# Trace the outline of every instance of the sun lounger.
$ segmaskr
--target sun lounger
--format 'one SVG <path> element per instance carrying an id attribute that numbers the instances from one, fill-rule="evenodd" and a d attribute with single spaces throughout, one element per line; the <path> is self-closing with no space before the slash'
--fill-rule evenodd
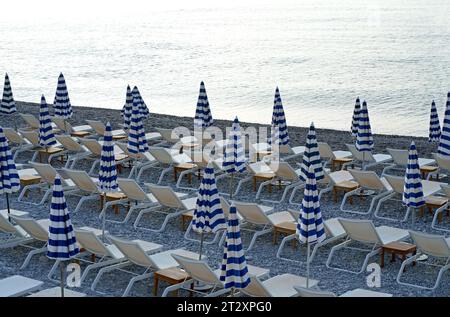
<path id="1" fill-rule="evenodd" d="M 103 137 L 105 133 L 106 127 L 101 121 L 95 120 L 86 120 L 86 123 L 94 130 L 97 135 L 101 138 Z M 118 129 L 116 130 L 112 130 L 112 133 L 113 139 L 123 139 L 127 138 L 127 136 L 126 132 L 122 129 Z"/>
<path id="2" fill-rule="evenodd" d="M 22 217 L 11 215 L 11 219 L 18 225 L 27 233 L 29 237 L 36 241 L 43 243 L 43 246 L 39 248 L 32 248 L 33 250 L 29 252 L 20 269 L 24 269 L 28 265 L 30 261 L 33 256 L 40 253 L 44 253 L 47 251 L 48 233 L 49 228 L 50 224 L 50 220 L 48 219 L 35 220 L 35 219 L 23 216 Z"/>
<path id="3" fill-rule="evenodd" d="M 323 165 L 324 167 L 331 163 L 332 165 L 334 161 L 341 159 L 349 158 L 352 156 L 351 152 L 347 151 L 339 150 L 333 151 L 329 144 L 325 142 L 318 142 L 319 153 L 321 158 L 323 161 Z"/>
<path id="4" fill-rule="evenodd" d="M 95 160 L 92 165 L 88 173 L 89 175 L 93 175 L 95 168 L 100 164 L 102 148 L 102 142 L 104 141 L 99 141 L 94 139 L 80 138 L 80 142 L 90 151 L 92 156 Z M 131 159 L 128 155 L 124 154 L 122 150 L 115 144 L 114 150 L 116 165 L 123 164 L 127 163 Z"/>
<path id="5" fill-rule="evenodd" d="M 363 289 L 358 288 L 350 291 L 347 291 L 338 297 L 391 297 L 394 295 L 387 293 L 381 292 Z M 299 297 L 337 297 L 335 293 L 327 291 L 318 290 L 296 286 L 294 286 L 297 292 Z"/>
<path id="6" fill-rule="evenodd" d="M 182 214 L 195 208 L 196 204 L 197 197 L 185 198 L 181 195 L 174 192 L 170 186 L 161 186 L 150 184 L 146 184 L 156 200 L 158 201 L 158 205 L 154 207 L 147 209 L 141 210 L 139 214 L 134 223 L 134 228 L 138 228 L 155 232 L 163 232 L 169 221 L 172 219 L 182 215 Z M 150 213 L 151 212 L 155 212 L 165 214 L 166 216 L 161 226 L 157 229 L 152 229 L 148 228 L 138 227 L 138 224 L 144 214 Z"/>
<path id="7" fill-rule="evenodd" d="M 30 164 L 33 168 L 41 178 L 41 182 L 37 184 L 32 184 L 24 186 L 21 191 L 18 198 L 19 202 L 23 200 L 27 191 L 34 189 L 45 190 L 44 196 L 42 198 L 39 203 L 31 203 L 37 205 L 42 205 L 48 198 L 52 192 L 52 186 L 57 173 L 57 171 L 49 164 L 37 163 L 35 162 Z M 62 187 L 66 194 L 68 194 L 75 189 L 75 184 L 69 179 L 62 177 Z"/>
<path id="8" fill-rule="evenodd" d="M 20 130 L 20 132 L 24 138 L 26 138 L 33 146 L 34 153 L 31 162 L 35 162 L 37 158 L 37 157 L 41 155 L 42 151 L 44 151 L 44 148 L 40 146 L 39 141 L 39 133 L 36 131 L 30 131 Z M 66 154 L 68 152 L 62 148 L 60 142 L 55 142 L 57 143 L 47 148 L 47 150 L 49 154 L 47 158 L 47 163 L 50 163 L 53 158 L 56 157 L 60 157 Z"/>
<path id="9" fill-rule="evenodd" d="M 450 269 L 450 238 L 446 238 L 445 236 L 435 235 L 419 232 L 409 231 L 409 233 L 416 246 L 418 251 L 416 255 L 412 256 L 404 261 L 403 262 L 397 277 L 397 281 L 400 285 L 404 285 L 429 290 L 435 290 L 439 285 L 444 273 Z M 423 254 L 424 254 L 435 259 L 437 261 L 429 261 L 425 262 L 421 261 L 418 265 L 424 265 L 439 268 L 439 272 L 437 277 L 433 286 L 428 286 L 400 281 L 404 272 L 406 266 L 418 260 Z M 415 274 L 416 277 L 420 277 L 422 274 Z"/>
<path id="10" fill-rule="evenodd" d="M 144 167 L 148 167 L 149 168 L 154 166 L 158 163 L 154 157 L 148 152 L 147 151 L 143 153 L 132 153 L 128 151 L 128 143 L 116 142 L 116 144 L 123 152 L 126 155 L 130 158 L 130 163 L 132 163 L 133 167 L 132 166 L 129 176 L 128 174 L 128 178 L 132 178 L 135 174 L 137 175 L 140 169 Z"/>
<path id="11" fill-rule="evenodd" d="M 257 162 L 251 163 L 246 166 L 249 175 L 243 178 L 239 181 L 234 193 L 233 196 L 236 196 L 239 192 L 241 188 L 245 183 L 253 180 L 254 184 L 254 189 L 256 189 L 256 180 L 259 179 L 268 180 L 272 180 L 276 177 L 276 173 L 270 168 L 269 164 L 263 161 L 259 161 Z"/>
<path id="12" fill-rule="evenodd" d="M 72 126 L 68 121 L 58 117 L 52 116 L 54 117 L 51 117 L 52 122 L 61 130 L 66 132 L 66 133 L 70 135 L 74 133 L 84 132 L 88 132 L 89 133 L 93 132 L 93 128 L 89 125 L 86 125 Z"/>
<path id="13" fill-rule="evenodd" d="M 19 114 L 31 130 L 39 130 L 40 124 L 38 118 L 35 116 L 31 114 L 19 113 Z M 53 129 L 57 128 L 57 126 L 53 123 L 51 123 L 51 125 Z"/>
<path id="14" fill-rule="evenodd" d="M 259 187 L 255 198 L 260 199 L 261 194 L 264 187 L 274 184 L 274 185 L 278 184 L 289 183 L 285 187 L 282 195 L 280 200 L 263 199 L 260 200 L 267 202 L 274 203 L 281 203 L 286 197 L 289 190 L 294 188 L 303 183 L 299 176 L 302 169 L 295 170 L 289 163 L 285 162 L 279 162 L 275 163 L 270 163 L 270 167 L 275 174 L 275 178 L 262 182 Z"/>
<path id="15" fill-rule="evenodd" d="M 438 167 L 436 171 L 428 173 L 427 178 L 428 179 L 429 179 L 434 176 L 444 177 L 448 175 L 450 175 L 450 158 L 448 158 L 439 154 L 435 153 L 432 153 L 433 157 L 435 160 Z"/>
<path id="16" fill-rule="evenodd" d="M 13 155 L 13 159 L 16 160 L 19 154 L 28 151 L 33 151 L 36 147 L 36 146 L 32 144 L 20 134 L 18 132 L 11 128 L 3 128 L 3 129 L 5 136 L 8 140 L 11 149 L 14 153 Z"/>
<path id="17" fill-rule="evenodd" d="M 384 178 L 389 184 L 391 188 L 389 191 L 388 195 L 385 196 L 378 200 L 378 203 L 374 215 L 376 218 L 380 219 L 405 222 L 408 218 L 412 210 L 409 206 L 406 210 L 405 216 L 401 219 L 383 216 L 380 215 L 380 210 L 383 203 L 389 200 L 394 200 L 393 198 L 400 195 L 400 198 L 396 200 L 401 202 L 404 188 L 404 177 L 398 176 L 385 175 Z M 432 181 L 422 180 L 422 188 L 424 199 L 440 191 L 443 183 Z"/>
<path id="18" fill-rule="evenodd" d="M 192 164 L 192 160 L 188 155 L 184 153 L 180 154 L 178 150 L 164 148 L 160 147 L 149 147 L 149 152 L 156 160 L 160 164 L 156 165 L 156 166 L 163 167 L 162 171 L 156 184 L 161 184 L 165 174 L 172 170 L 175 167 L 180 166 L 180 164 L 190 164 L 190 168 L 192 169 L 196 168 L 196 164 Z M 155 167 L 155 165 L 145 166 L 140 169 L 136 179 L 138 183 L 143 173 L 147 170 Z"/>
<path id="19" fill-rule="evenodd" d="M 382 174 L 383 175 L 387 174 L 389 171 L 394 170 L 405 170 L 407 165 L 408 159 L 408 150 L 396 149 L 388 148 L 386 149 L 391 156 L 393 160 L 393 163 L 387 166 L 383 169 Z M 418 158 L 418 163 L 420 168 L 421 167 L 435 164 L 436 161 L 434 159 L 426 158 Z"/>
<path id="20" fill-rule="evenodd" d="M 34 240 L 19 226 L 15 225 L 8 221 L 8 215 L 7 210 L 0 210 L 0 233 L 2 233 L 2 239 L 0 239 L 0 249 L 4 249 L 26 244 Z M 27 212 L 20 211 L 12 209 L 10 211 L 10 215 L 17 216 L 25 216 L 29 213 Z"/>
<path id="21" fill-rule="evenodd" d="M 185 289 L 200 295 L 207 297 L 211 297 L 222 296 L 230 292 L 232 290 L 224 288 L 224 283 L 220 279 L 221 269 L 213 270 L 205 261 L 201 260 L 183 257 L 183 256 L 175 254 L 171 256 L 178 262 L 179 266 L 187 272 L 191 278 L 186 281 L 170 287 L 166 288 L 162 295 L 163 298 L 172 291 L 179 289 Z M 249 275 L 264 278 L 268 277 L 270 270 L 250 265 L 247 265 Z M 195 282 L 197 282 L 201 285 L 211 287 L 205 292 L 199 292 L 194 289 L 190 289 L 190 285 Z"/>
<path id="22" fill-rule="evenodd" d="M 67 150 L 67 155 L 68 155 L 65 166 L 67 168 L 74 169 L 75 165 L 79 160 L 88 159 L 95 160 L 96 158 L 87 148 L 81 145 L 72 137 L 68 135 L 56 135 L 55 137 L 58 142 Z"/>
<path id="23" fill-rule="evenodd" d="M 449 198 L 450 200 L 450 185 L 446 184 L 442 184 L 444 185 L 441 185 L 441 191 L 443 195 L 444 196 L 439 196 L 448 200 L 447 201 L 444 205 L 435 210 L 431 227 L 436 230 L 438 230 L 446 232 L 450 232 L 450 228 L 444 228 L 438 225 L 440 217 L 442 217 L 442 213 L 448 209 L 450 205 Z"/>
<path id="24" fill-rule="evenodd" d="M 255 275 L 250 277 L 251 283 L 245 288 L 240 290 L 240 292 L 253 297 L 293 297 L 297 296 L 297 292 L 294 286 L 299 286 L 306 287 L 307 280 L 306 277 L 289 274 L 281 274 L 270 278 L 264 281 L 260 281 Z M 309 279 L 309 287 L 315 288 L 319 282 L 319 280 Z"/>
<path id="25" fill-rule="evenodd" d="M 37 290 L 41 288 L 44 283 L 40 281 L 19 275 L 14 275 L 0 280 L 0 297 L 17 297 L 22 296 Z"/>
<path id="26" fill-rule="evenodd" d="M 309 258 L 309 263 L 312 263 L 319 248 L 321 247 L 342 239 L 346 237 L 346 233 L 344 229 L 337 218 L 331 218 L 323 221 L 323 223 L 326 234 L 326 239 L 319 243 L 315 243 L 311 254 Z M 299 263 L 300 261 L 295 260 L 284 257 L 281 256 L 283 250 L 287 243 L 294 240 L 298 240 L 298 234 L 293 234 L 288 236 L 284 237 L 278 249 L 277 254 L 277 258 L 290 261 Z M 298 219 L 298 214 L 294 218 Z"/>
<path id="27" fill-rule="evenodd" d="M 260 143 L 255 143 L 250 146 L 250 156 L 253 162 L 257 161 L 258 156 L 267 156 L 273 159 L 278 158 L 284 161 L 287 161 L 303 155 L 305 151 L 305 146 L 300 146 L 292 147 L 289 145 L 281 145 L 277 147 L 273 147 L 269 144 L 265 142 Z"/>
<path id="28" fill-rule="evenodd" d="M 347 238 L 345 241 L 337 245 L 332 248 L 326 263 L 327 267 L 332 269 L 355 274 L 360 274 L 366 269 L 369 259 L 376 255 L 381 251 L 381 247 L 392 242 L 396 242 L 404 240 L 409 237 L 408 231 L 397 228 L 385 226 L 375 227 L 372 221 L 368 220 L 359 220 L 339 218 L 339 221 L 346 232 Z M 354 271 L 341 267 L 330 266 L 337 250 L 348 250 L 361 251 L 367 253 L 362 266 L 359 271 Z M 366 248 L 349 246 L 355 242 L 368 247 Z"/>
<path id="29" fill-rule="evenodd" d="M 388 182 L 387 182 L 385 178 L 379 178 L 377 174 L 373 171 L 353 170 L 349 170 L 349 172 L 353 177 L 354 181 L 358 183 L 359 187 L 351 191 L 345 193 L 343 199 L 341 203 L 340 210 L 346 212 L 365 215 L 371 213 L 377 201 L 390 194 L 392 189 Z M 361 195 L 365 190 L 373 191 L 377 194 L 372 197 L 369 209 L 365 212 L 357 210 L 347 209 L 345 208 L 345 204 L 348 198 L 355 195 Z"/>
<path id="30" fill-rule="evenodd" d="M 251 250 L 255 243 L 257 238 L 262 235 L 266 234 L 272 231 L 274 226 L 283 222 L 291 222 L 295 221 L 294 217 L 287 211 L 283 212 L 279 212 L 273 213 L 273 207 L 266 206 L 260 205 L 253 203 L 249 203 L 234 201 L 234 206 L 235 204 L 237 210 L 242 217 L 241 230 L 253 232 L 252 238 L 250 243 L 246 250 L 247 251 Z M 247 228 L 247 225 L 257 226 L 260 229 L 253 229 Z"/>
<path id="31" fill-rule="evenodd" d="M 89 263 L 89 264 L 85 269 L 80 279 L 80 283 L 83 283 L 89 273 L 93 270 L 112 265 L 126 261 L 126 258 L 115 245 L 102 242 L 99 238 L 99 233 L 93 232 L 92 230 L 76 229 L 74 231 L 78 244 L 85 250 L 76 256 L 76 259 Z M 161 251 L 162 245 L 140 240 L 132 240 L 141 246 L 145 253 L 150 254 Z M 61 261 L 57 260 L 53 266 L 48 276 L 51 280 Z M 99 259 L 96 261 L 86 259 L 86 254 Z"/>
<path id="32" fill-rule="evenodd" d="M 134 275 L 134 276 L 130 281 L 122 296 L 124 297 L 128 295 L 132 288 L 135 282 L 149 278 L 153 275 L 153 271 L 160 270 L 179 266 L 178 264 L 172 256 L 173 254 L 195 259 L 199 257 L 198 253 L 191 252 L 184 249 L 175 249 L 164 251 L 150 255 L 146 253 L 140 244 L 136 242 L 127 240 L 112 236 L 108 236 L 109 239 L 127 259 L 127 261 L 105 267 L 100 270 L 91 286 L 91 290 L 96 291 L 95 289 L 103 274 L 116 270 Z M 134 271 L 128 271 L 123 268 L 131 265 L 136 265 L 145 268 L 144 272 L 140 274 Z"/>
<path id="33" fill-rule="evenodd" d="M 370 167 L 374 167 L 378 165 L 382 165 L 390 163 L 392 159 L 391 155 L 385 154 L 373 154 L 370 152 L 361 152 L 357 150 L 355 144 L 346 144 L 347 148 L 352 153 L 353 161 L 349 163 L 343 164 L 343 168 L 350 164 L 354 164 L 355 161 L 362 163 L 364 171 Z"/>

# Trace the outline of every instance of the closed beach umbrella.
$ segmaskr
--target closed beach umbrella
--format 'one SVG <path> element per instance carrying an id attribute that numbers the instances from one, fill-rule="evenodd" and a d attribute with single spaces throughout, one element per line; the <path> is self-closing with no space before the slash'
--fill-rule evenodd
<path id="1" fill-rule="evenodd" d="M 226 228 L 224 213 L 222 209 L 215 178 L 214 168 L 211 162 L 209 163 L 204 171 L 197 197 L 196 207 L 194 211 L 192 222 L 192 229 L 201 235 L 199 258 L 201 259 L 204 233 L 215 233 L 218 231 Z"/>
<path id="2" fill-rule="evenodd" d="M 147 119 L 149 116 L 149 110 L 141 95 L 137 86 L 134 86 L 132 93 L 133 100 L 136 99 L 138 103 L 139 109 L 143 119 Z"/>
<path id="3" fill-rule="evenodd" d="M 130 126 L 128 133 L 128 141 L 127 148 L 130 153 L 137 154 L 146 152 L 148 150 L 148 146 L 142 121 L 142 116 L 139 107 L 139 100 L 134 97 L 133 103 Z"/>
<path id="4" fill-rule="evenodd" d="M 3 94 L 0 106 L 0 112 L 7 114 L 11 114 L 17 112 L 16 106 L 14 100 L 11 86 L 8 74 L 6 72 L 3 90 Z"/>
<path id="5" fill-rule="evenodd" d="M 309 287 L 309 267 L 310 245 L 314 243 L 321 243 L 326 237 L 322 219 L 317 187 L 313 166 L 310 166 L 307 176 L 304 192 L 304 196 L 302 202 L 301 209 L 296 230 L 300 243 L 307 243 L 307 287 Z"/>
<path id="6" fill-rule="evenodd" d="M 60 73 L 59 77 L 55 96 L 54 101 L 54 111 L 55 111 L 54 115 L 59 118 L 66 120 L 72 117 L 73 113 L 66 84 L 64 77 L 62 73 Z"/>
<path id="7" fill-rule="evenodd" d="M 359 96 L 356 100 L 353 114 L 351 128 L 351 132 L 352 136 L 356 137 L 358 132 L 359 118 L 361 106 Z"/>
<path id="8" fill-rule="evenodd" d="M 20 183 L 19 178 L 13 158 L 11 151 L 8 145 L 8 142 L 4 134 L 2 126 L 0 129 L 0 194 L 5 194 L 6 196 L 7 207 L 8 217 L 9 218 L 10 211 L 9 194 L 19 191 L 20 187 Z"/>
<path id="9" fill-rule="evenodd" d="M 39 145 L 47 149 L 50 145 L 56 144 L 56 140 L 52 129 L 51 122 L 48 105 L 47 104 L 44 95 L 42 95 L 41 100 L 39 116 Z"/>
<path id="10" fill-rule="evenodd" d="M 276 87 L 273 110 L 271 125 L 271 134 L 277 136 L 277 145 L 289 145 L 289 137 L 286 119 L 279 90 L 278 87 Z M 272 138 L 267 143 L 271 144 Z"/>
<path id="11" fill-rule="evenodd" d="M 365 157 L 364 153 L 372 151 L 374 145 L 369 118 L 368 110 L 366 101 L 364 101 L 361 108 L 359 117 L 358 126 L 358 130 L 356 138 L 356 149 L 361 152 L 363 152 L 363 164 L 364 166 Z"/>
<path id="12" fill-rule="evenodd" d="M 236 117 L 232 125 L 231 130 L 229 134 L 224 155 L 223 162 L 223 168 L 227 173 L 231 174 L 230 187 L 230 197 L 232 196 L 233 184 L 233 178 L 235 173 L 241 173 L 245 170 L 247 161 L 245 155 L 244 148 L 242 142 L 242 137 L 238 117 Z"/>
<path id="13" fill-rule="evenodd" d="M 418 208 L 424 206 L 425 202 L 421 180 L 421 176 L 418 161 L 418 156 L 416 147 L 414 142 L 412 142 L 409 149 L 408 156 L 407 167 L 406 169 L 404 187 L 402 201 L 408 208 Z"/>
<path id="14" fill-rule="evenodd" d="M 430 119 L 429 138 L 429 142 L 439 142 L 441 134 L 441 130 L 440 125 L 439 118 L 434 100 L 433 99 L 431 106 Z"/>
<path id="15" fill-rule="evenodd" d="M 126 101 L 121 112 L 124 121 L 123 126 L 123 130 L 128 130 L 130 126 L 132 109 L 133 103 L 133 98 L 130 86 L 127 86 L 126 99 Z"/>
<path id="16" fill-rule="evenodd" d="M 250 282 L 250 278 L 241 239 L 239 221 L 237 214 L 236 207 L 232 205 L 229 212 L 223 258 L 221 268 L 220 280 L 224 283 L 226 289 L 230 288 L 235 289 L 233 288 L 244 289 Z"/>
<path id="17" fill-rule="evenodd" d="M 442 155 L 443 156 L 450 156 L 450 92 L 448 92 L 447 99 L 445 114 L 442 131 L 439 143 L 438 150 L 438 154 Z"/>
<path id="18" fill-rule="evenodd" d="M 61 260 L 61 296 L 64 297 L 64 274 L 63 261 L 69 260 L 79 253 L 79 249 L 77 245 L 76 240 L 67 206 L 63 190 L 60 176 L 57 174 L 54 181 L 52 198 L 50 212 L 50 219 L 49 234 L 47 248 L 47 257 L 56 260 Z"/>
<path id="19" fill-rule="evenodd" d="M 108 192 L 114 192 L 118 190 L 117 174 L 114 151 L 114 145 L 112 135 L 112 130 L 111 126 L 109 122 L 107 122 L 102 147 L 100 164 L 99 177 L 99 184 L 100 188 L 105 194 Z M 103 224 L 102 231 L 104 236 L 106 217 L 106 213 L 104 213 L 103 218 Z"/>
<path id="20" fill-rule="evenodd" d="M 213 120 L 208 99 L 206 92 L 205 86 L 203 80 L 200 84 L 200 86 L 198 100 L 195 115 L 194 121 L 194 125 L 195 127 L 206 128 L 212 125 L 213 124 Z"/>
<path id="21" fill-rule="evenodd" d="M 315 178 L 317 181 L 324 178 L 324 174 L 318 146 L 316 136 L 315 128 L 313 123 L 311 123 L 307 136 L 305 153 L 304 151 L 301 167 L 300 177 L 303 181 L 307 180 L 309 168 L 312 167 L 315 174 Z"/>

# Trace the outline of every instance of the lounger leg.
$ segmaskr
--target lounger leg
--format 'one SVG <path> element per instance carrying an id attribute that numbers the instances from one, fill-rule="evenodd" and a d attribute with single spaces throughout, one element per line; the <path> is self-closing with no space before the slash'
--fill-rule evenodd
<path id="1" fill-rule="evenodd" d="M 319 202 L 323 194 L 327 193 L 332 191 L 333 187 L 333 185 L 330 185 L 325 188 L 319 191 Z"/>
<path id="2" fill-rule="evenodd" d="M 344 208 L 346 202 L 349 197 L 360 193 L 361 189 L 362 188 L 358 188 L 344 194 L 344 196 L 340 206 L 340 210 L 344 212 L 348 212 L 352 213 L 354 212 L 353 210 L 349 210 Z M 356 213 L 361 213 L 359 212 L 358 212 Z"/>
<path id="3" fill-rule="evenodd" d="M 271 232 L 273 229 L 274 228 L 269 228 L 267 229 L 263 228 L 262 230 L 258 231 L 256 231 L 253 235 L 252 239 L 248 247 L 245 251 L 246 252 L 250 251 L 253 247 L 258 237 Z"/>
<path id="4" fill-rule="evenodd" d="M 181 186 L 181 183 L 183 179 L 185 176 L 190 174 L 191 173 L 196 173 L 194 172 L 200 169 L 197 167 L 194 168 L 182 171 L 179 176 L 176 185 L 176 187 L 180 189 L 194 190 L 194 188 L 189 187 L 185 187 Z"/>
<path id="5" fill-rule="evenodd" d="M 259 187 L 255 198 L 258 199 L 259 199 L 259 198 L 264 187 L 272 183 L 273 180 L 267 180 L 269 181 L 265 181 L 261 183 Z"/>
<path id="6" fill-rule="evenodd" d="M 60 262 L 61 262 L 60 260 L 56 260 L 48 274 L 48 276 L 47 276 L 49 280 L 56 282 L 57 280 L 53 278 L 55 272 L 59 267 Z"/>
<path id="7" fill-rule="evenodd" d="M 297 191 L 304 188 L 305 186 L 305 184 L 302 184 L 295 186 L 290 196 L 289 201 L 290 204 L 299 204 L 294 202 L 295 195 Z M 320 199 L 320 193 L 319 195 L 319 201 Z"/>
<path id="8" fill-rule="evenodd" d="M 18 200 L 19 202 L 23 201 L 23 199 L 27 191 L 31 190 L 35 188 L 42 188 L 43 186 L 43 184 L 32 184 L 24 186 L 22 190 L 19 195 Z"/>
<path id="9" fill-rule="evenodd" d="M 158 180 L 157 184 L 160 184 L 162 181 L 166 173 L 172 170 L 173 166 L 172 165 L 162 171 Z"/>
<path id="10" fill-rule="evenodd" d="M 390 164 L 386 166 L 382 171 L 381 177 L 382 176 L 383 176 L 389 171 L 395 168 L 396 165 L 394 164 Z"/>
<path id="11" fill-rule="evenodd" d="M 122 297 L 124 297 L 128 296 L 128 295 L 131 290 L 131 289 L 135 282 L 152 277 L 153 276 L 153 272 L 149 273 L 145 273 L 148 271 L 146 269 L 146 272 L 145 272 L 141 275 L 136 276 L 131 279 L 126 289 L 122 295 Z"/>
<path id="12" fill-rule="evenodd" d="M 285 186 L 285 188 L 281 197 L 280 200 L 278 200 L 262 199 L 262 201 L 276 204 L 280 203 L 284 201 L 287 195 L 287 194 L 291 188 L 295 188 L 298 184 L 299 185 L 298 183 L 295 183 Z"/>
<path id="13" fill-rule="evenodd" d="M 239 181 L 234 193 L 233 196 L 236 196 L 239 192 L 244 183 L 252 180 L 253 176 L 248 176 L 244 178 Z"/>
<path id="14" fill-rule="evenodd" d="M 95 269 L 107 266 L 114 265 L 123 261 L 116 259 L 112 259 L 104 261 L 102 258 L 99 262 L 88 265 L 85 269 L 80 279 L 80 283 L 84 283 L 83 282 L 91 270 Z"/>
<path id="15" fill-rule="evenodd" d="M 102 219 L 104 215 L 105 217 L 106 215 L 106 211 L 108 208 L 113 206 L 119 204 L 125 203 L 129 201 L 128 199 L 121 199 L 119 200 L 109 201 L 105 203 L 103 208 L 99 215 L 99 219 Z"/>
<path id="16" fill-rule="evenodd" d="M 98 198 L 98 196 L 96 193 L 95 195 L 85 196 L 84 196 L 80 199 L 78 204 L 77 205 L 77 206 L 73 212 L 74 213 L 78 212 L 78 211 L 81 207 L 82 205 L 85 201 L 94 200 Z"/>
<path id="17" fill-rule="evenodd" d="M 285 244 L 291 241 L 296 239 L 296 235 L 294 234 L 287 236 L 283 238 L 277 251 L 276 257 L 280 259 L 296 262 L 298 262 L 298 261 L 286 258 L 281 256 L 282 252 L 284 248 Z"/>
<path id="18" fill-rule="evenodd" d="M 45 246 L 41 248 L 30 251 L 25 260 L 20 268 L 20 269 L 24 269 L 29 263 L 32 257 L 35 255 L 46 252 L 47 250 L 47 244 L 45 244 Z"/>
<path id="19" fill-rule="evenodd" d="M 168 294 L 172 292 L 180 289 L 189 287 L 193 282 L 192 280 L 188 280 L 177 284 L 171 285 L 165 288 L 161 296 L 162 297 L 167 297 Z"/>
<path id="20" fill-rule="evenodd" d="M 127 266 L 132 264 L 129 262 L 123 262 L 118 264 L 117 264 L 105 267 L 104 267 L 101 269 L 100 269 L 91 286 L 91 290 L 96 292 L 96 290 L 95 289 L 103 274 L 110 272 L 114 270 Z"/>
<path id="21" fill-rule="evenodd" d="M 352 241 L 349 239 L 337 245 L 332 248 L 326 263 L 327 268 L 354 274 L 359 274 L 363 272 L 366 268 L 369 260 L 370 260 L 370 258 L 379 253 L 381 249 L 379 247 L 375 249 L 375 245 L 374 247 L 366 256 L 362 265 L 362 266 L 359 271 L 353 271 L 341 268 L 331 266 L 331 262 L 335 252 L 340 249 L 345 248 Z"/>
<path id="22" fill-rule="evenodd" d="M 93 172 L 98 164 L 100 163 L 100 160 L 98 159 L 94 161 L 91 168 L 88 173 L 88 175 L 93 175 Z"/>
<path id="23" fill-rule="evenodd" d="M 377 206 L 374 213 L 374 216 L 379 219 L 394 220 L 396 219 L 390 218 L 379 216 L 379 212 L 382 204 L 386 201 L 390 199 L 396 195 L 396 193 L 395 192 L 391 192 L 391 193 L 380 199 L 379 200 L 377 204 Z"/>
<path id="24" fill-rule="evenodd" d="M 389 191 L 384 191 L 373 197 L 368 211 L 367 210 L 367 214 L 370 214 L 372 211 L 375 204 L 378 200 L 390 195 L 392 193 Z"/>
<path id="25" fill-rule="evenodd" d="M 154 165 L 150 165 L 148 166 L 143 166 L 140 168 L 136 178 L 136 181 L 139 182 L 143 173 L 147 170 L 152 168 L 153 166 Z M 131 177 L 132 176 L 128 177 L 131 178 Z M 130 174 L 131 176 L 131 173 Z"/>
<path id="26" fill-rule="evenodd" d="M 143 215 L 150 212 L 154 211 L 162 207 L 160 206 L 156 206 L 154 207 L 143 209 L 141 210 L 133 225 L 133 226 L 135 229 L 138 228 L 138 224 Z M 129 212 L 127 215 L 127 216 L 124 221 L 128 221 L 129 217 L 130 215 L 131 217 L 131 208 Z"/>
<path id="27" fill-rule="evenodd" d="M 188 227 L 184 235 L 184 238 L 189 241 L 196 242 L 200 242 L 200 240 L 198 239 L 191 238 L 190 239 L 189 234 L 192 230 L 192 222 L 190 222 Z M 219 231 L 214 234 L 214 238 L 212 240 L 208 241 L 203 241 L 203 244 L 206 245 L 210 245 L 216 243 L 221 235 L 221 232 Z"/>
<path id="28" fill-rule="evenodd" d="M 182 210 L 180 211 L 174 212 L 167 214 L 160 228 L 159 229 L 155 229 L 141 228 L 140 229 L 146 230 L 159 233 L 159 232 L 163 232 L 169 221 L 173 218 L 180 216 L 184 213 L 186 212 L 186 210 Z M 137 228 L 136 223 L 135 224 L 134 228 L 136 229 Z"/>
<path id="29" fill-rule="evenodd" d="M 447 203 L 440 207 L 435 211 L 431 227 L 434 229 L 446 232 L 450 232 L 450 230 L 448 229 L 441 228 L 437 226 L 439 215 L 445 211 L 450 205 L 448 202 Z"/>

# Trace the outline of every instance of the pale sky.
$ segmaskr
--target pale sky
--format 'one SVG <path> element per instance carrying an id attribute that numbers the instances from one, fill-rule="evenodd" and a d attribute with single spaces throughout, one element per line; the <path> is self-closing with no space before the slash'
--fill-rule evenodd
<path id="1" fill-rule="evenodd" d="M 12 1 L 6 1 L 1 5 L 2 15 L 2 20 L 18 20 L 37 21 L 45 19 L 54 18 L 66 19 L 73 17 L 81 18 L 125 16 L 143 15 L 152 12 L 165 10 L 193 9 L 198 8 L 237 8 L 241 6 L 258 5 L 279 5 L 281 1 L 265 0 L 229 0 L 225 1 L 197 0 L 165 0 L 161 1 L 137 0 L 82 0 L 72 1 L 50 0 L 41 0 L 37 1 L 29 0 L 16 0 Z M 292 2 L 291 0 L 284 0 L 282 2 Z"/>

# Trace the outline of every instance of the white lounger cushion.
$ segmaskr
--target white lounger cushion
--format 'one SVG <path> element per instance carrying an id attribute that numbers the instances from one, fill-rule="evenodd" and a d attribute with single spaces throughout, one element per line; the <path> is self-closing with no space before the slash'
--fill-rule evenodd
<path id="1" fill-rule="evenodd" d="M 20 296 L 28 293 L 38 289 L 44 284 L 42 281 L 40 281 L 19 275 L 15 275 L 4 279 L 0 280 L 0 297 L 11 297 Z"/>
<path id="2" fill-rule="evenodd" d="M 160 270 L 179 266 L 178 262 L 170 255 L 172 254 L 176 254 L 185 257 L 193 259 L 198 259 L 199 256 L 198 253 L 191 252 L 184 249 L 172 249 L 174 250 L 169 250 L 155 254 L 149 256 L 153 262 L 157 267 L 154 269 Z"/>
<path id="3" fill-rule="evenodd" d="M 25 216 L 29 214 L 30 213 L 14 209 L 10 209 L 10 215 L 19 216 Z M 7 209 L 2 209 L 4 210 L 0 210 L 0 215 L 4 217 L 4 218 L 8 218 L 8 213 Z"/>
<path id="4" fill-rule="evenodd" d="M 382 163 L 390 160 L 393 158 L 388 154 L 373 154 L 373 158 L 375 159 L 375 162 L 380 163 Z"/>
<path id="5" fill-rule="evenodd" d="M 355 290 L 348 291 L 338 297 L 390 297 L 394 296 L 392 294 L 374 291 L 362 289 L 353 289 Z"/>
<path id="6" fill-rule="evenodd" d="M 263 284 L 269 291 L 273 297 L 289 297 L 296 296 L 297 292 L 294 288 L 294 286 L 299 286 L 306 287 L 307 279 L 304 277 L 286 273 L 286 274 L 279 275 L 262 282 Z M 309 287 L 315 287 L 319 282 L 319 280 L 309 279 Z"/>
<path id="7" fill-rule="evenodd" d="M 270 269 L 263 268 L 251 265 L 247 265 L 248 273 L 251 276 L 255 276 L 259 278 L 264 278 L 269 276 L 270 270 Z M 219 267 L 219 269 L 214 270 L 214 274 L 218 277 L 220 277 L 222 271 Z"/>
<path id="8" fill-rule="evenodd" d="M 36 293 L 34 293 L 26 297 L 61 297 L 61 289 L 58 285 L 58 287 L 55 287 L 43 290 Z M 88 296 L 84 293 L 79 292 L 64 288 L 64 297 L 85 297 Z"/>
<path id="9" fill-rule="evenodd" d="M 409 232 L 406 230 L 393 227 L 385 226 L 379 226 L 381 227 L 376 227 L 376 230 L 381 240 L 383 245 L 389 244 L 389 243 L 397 241 L 403 240 L 409 236 Z"/>
<path id="10" fill-rule="evenodd" d="M 346 235 L 346 233 L 344 229 L 338 219 L 339 218 L 331 218 L 324 221 L 324 225 L 327 232 L 327 235 L 331 235 L 333 237 L 342 237 Z"/>

